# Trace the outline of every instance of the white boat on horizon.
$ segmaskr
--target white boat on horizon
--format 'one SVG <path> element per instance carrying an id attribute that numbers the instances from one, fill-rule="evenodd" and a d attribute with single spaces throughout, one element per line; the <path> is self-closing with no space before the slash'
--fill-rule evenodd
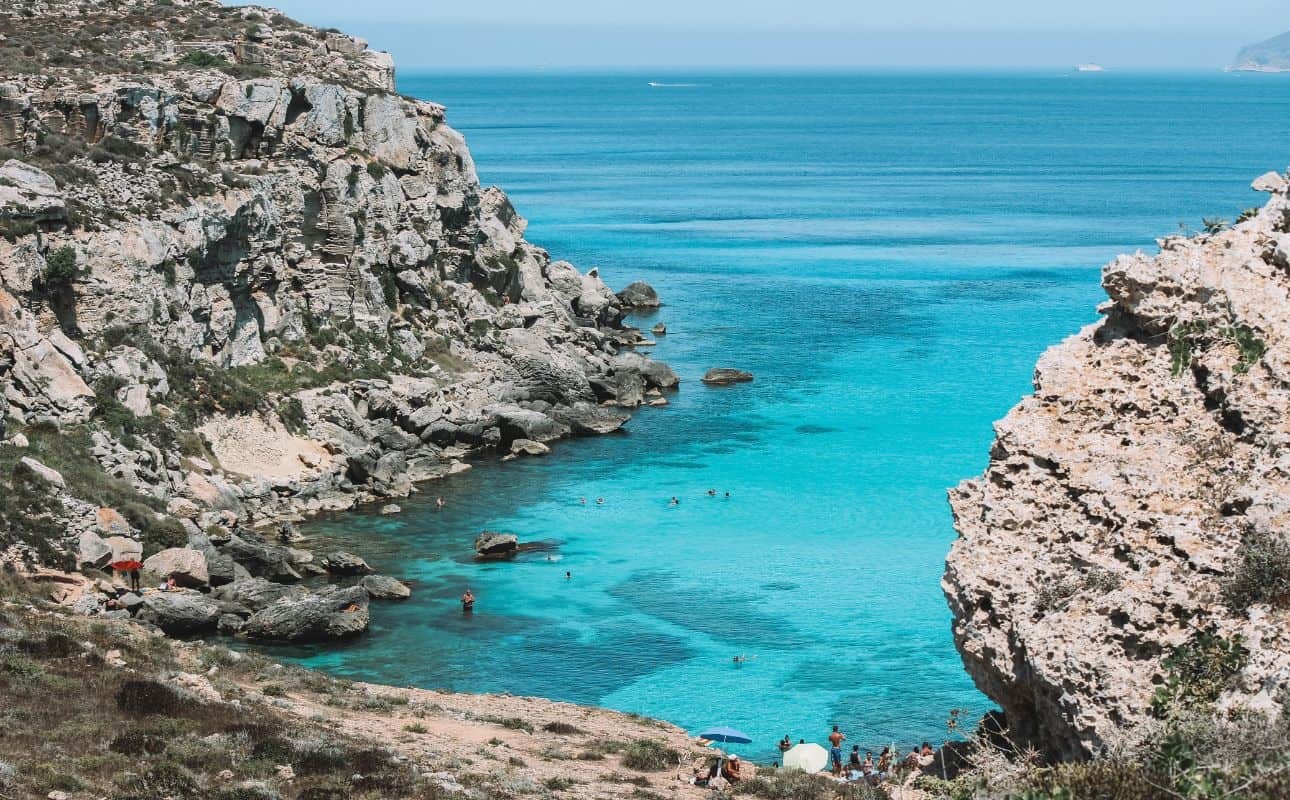
<path id="1" fill-rule="evenodd" d="M 1099 64 L 1093 63 L 1076 64 L 1076 71 L 1081 72 L 1104 72 L 1105 68 Z"/>

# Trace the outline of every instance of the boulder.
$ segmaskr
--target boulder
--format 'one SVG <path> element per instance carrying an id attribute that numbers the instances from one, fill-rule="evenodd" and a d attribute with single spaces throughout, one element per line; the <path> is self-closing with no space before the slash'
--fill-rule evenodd
<path id="1" fill-rule="evenodd" d="M 298 581 L 301 577 L 292 565 L 286 548 L 279 547 L 249 538 L 250 534 L 243 535 L 233 534 L 219 549 L 224 554 L 229 556 L 253 576 L 263 577 L 276 581 Z"/>
<path id="2" fill-rule="evenodd" d="M 326 555 L 322 560 L 321 565 L 329 574 L 344 576 L 348 576 L 373 573 L 372 568 L 360 557 L 344 551 L 335 551 Z"/>
<path id="3" fill-rule="evenodd" d="M 558 409 L 552 412 L 557 420 L 569 427 L 575 436 L 586 436 L 605 435 L 621 429 L 631 418 L 629 414 L 619 410 L 588 404 L 579 404 L 573 407 Z"/>
<path id="4" fill-rule="evenodd" d="M 217 589 L 211 595 L 217 600 L 239 604 L 254 611 L 260 611 L 286 597 L 299 597 L 309 593 L 303 587 L 280 584 L 258 577 L 254 577 L 235 581 Z"/>
<path id="5" fill-rule="evenodd" d="M 649 386 L 661 389 L 672 389 L 679 385 L 680 381 L 679 377 L 671 367 L 663 362 L 647 358 L 639 353 L 629 352 L 615 355 L 609 364 L 616 375 L 627 373 L 638 373 Z"/>
<path id="6" fill-rule="evenodd" d="M 754 375 L 746 371 L 730 368 L 714 368 L 707 371 L 703 377 L 702 382 L 709 385 L 727 385 L 750 382 L 754 380 Z"/>
<path id="7" fill-rule="evenodd" d="M 484 409 L 496 418 L 504 443 L 520 439 L 527 439 L 538 442 L 549 442 L 562 436 L 568 431 L 551 417 L 543 413 L 522 408 L 512 405 L 495 405 Z"/>
<path id="8" fill-rule="evenodd" d="M 54 178 L 37 168 L 11 158 L 0 167 L 0 211 L 8 217 L 26 218 L 35 221 L 48 221 L 64 219 L 66 213 L 65 201 Z"/>
<path id="9" fill-rule="evenodd" d="M 350 637 L 364 632 L 369 625 L 368 591 L 360 586 L 346 588 L 328 587 L 318 592 L 296 597 L 285 597 L 253 615 L 246 623 L 243 632 L 248 637 L 257 639 L 298 643 L 324 641 Z"/>
<path id="10" fill-rule="evenodd" d="M 177 590 L 168 592 L 154 592 L 145 595 L 137 617 L 141 621 L 153 624 L 169 635 L 184 635 L 213 630 L 220 615 L 219 605 L 198 592 Z"/>
<path id="11" fill-rule="evenodd" d="M 363 578 L 359 585 L 366 590 L 372 598 L 386 600 L 402 600 L 411 597 L 411 591 L 407 585 L 391 577 L 380 575 L 370 575 Z"/>
<path id="12" fill-rule="evenodd" d="M 191 588 L 200 588 L 209 585 L 210 581 L 205 554 L 197 550 L 186 548 L 169 548 L 153 555 L 143 562 L 144 569 L 164 579 L 174 578 L 178 584 Z"/>
<path id="13" fill-rule="evenodd" d="M 78 539 L 77 559 L 78 565 L 88 565 L 99 568 L 104 567 L 112 561 L 113 550 L 102 538 L 92 531 L 86 530 L 81 533 Z"/>
<path id="14" fill-rule="evenodd" d="M 656 324 L 651 328 L 651 332 L 656 336 L 663 336 L 667 334 L 668 330 L 666 325 L 660 322 Z"/>
<path id="15" fill-rule="evenodd" d="M 474 543 L 477 556 L 495 558 L 513 555 L 518 549 L 518 538 L 514 534 L 490 531 L 485 531 L 478 535 Z"/>
<path id="16" fill-rule="evenodd" d="M 111 550 L 111 563 L 130 560 L 142 560 L 143 548 L 142 543 L 135 539 L 124 536 L 111 536 L 103 541 Z"/>
<path id="17" fill-rule="evenodd" d="M 652 286 L 643 281 L 635 281 L 620 291 L 617 296 L 622 305 L 629 308 L 657 308 L 660 304 L 659 296 Z"/>
<path id="18" fill-rule="evenodd" d="M 550 449 L 547 445 L 527 439 L 516 439 L 511 444 L 510 450 L 511 454 L 516 455 L 542 456 L 551 453 Z"/>
<path id="19" fill-rule="evenodd" d="M 46 483 L 58 489 L 66 489 L 66 482 L 62 475 L 57 471 L 30 457 L 24 457 L 20 459 L 20 463 Z"/>

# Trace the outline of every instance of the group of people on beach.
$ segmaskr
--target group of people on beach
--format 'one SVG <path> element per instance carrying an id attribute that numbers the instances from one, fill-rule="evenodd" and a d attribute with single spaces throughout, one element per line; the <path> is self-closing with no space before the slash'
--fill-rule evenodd
<path id="1" fill-rule="evenodd" d="M 884 746 L 875 760 L 872 750 L 865 751 L 862 758 L 859 745 L 852 745 L 849 755 L 844 752 L 844 742 L 848 739 L 838 725 L 834 725 L 828 737 L 831 774 L 838 780 L 849 782 L 866 782 L 874 786 L 888 777 L 896 769 L 916 770 L 932 766 L 935 759 L 935 751 L 927 740 L 919 746 L 914 746 L 908 754 L 900 758 L 894 746 Z M 777 744 L 782 755 L 796 746 L 786 734 Z M 806 741 L 802 739 L 797 743 L 802 744 Z"/>

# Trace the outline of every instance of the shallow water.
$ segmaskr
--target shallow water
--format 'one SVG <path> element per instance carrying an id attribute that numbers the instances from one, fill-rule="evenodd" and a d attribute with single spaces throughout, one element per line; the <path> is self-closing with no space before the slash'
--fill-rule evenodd
<path id="1" fill-rule="evenodd" d="M 671 329 L 656 350 L 685 380 L 669 408 L 642 410 L 625 435 L 558 444 L 550 458 L 490 465 L 426 490 L 397 517 L 351 514 L 318 521 L 306 532 L 354 548 L 382 571 L 414 582 L 412 601 L 376 608 L 371 635 L 341 648 L 286 650 L 282 654 L 337 673 L 389 683 L 546 696 L 659 716 L 691 729 L 727 723 L 754 735 L 745 753 L 765 756 L 782 734 L 819 741 L 836 722 L 864 747 L 942 738 L 949 709 L 987 710 L 954 651 L 939 580 L 953 532 L 944 489 L 985 468 L 993 422 L 1028 391 L 1034 362 L 1044 348 L 1096 320 L 1099 266 L 1119 252 L 1153 247 L 1153 237 L 1261 202 L 1247 184 L 1264 170 L 1285 167 L 1290 81 L 1275 75 L 1051 75 L 685 76 L 693 87 L 649 88 L 653 76 L 403 76 L 401 91 L 447 104 L 450 122 L 467 134 L 483 181 L 503 186 L 530 222 L 529 238 L 585 269 L 597 265 L 612 286 L 643 277 L 658 288 L 667 306 L 641 326 L 663 319 Z M 471 540 L 482 529 L 503 529 L 559 546 L 506 564 L 472 564 Z M 758 377 L 751 385 L 712 390 L 697 382 L 706 367 L 750 368 Z M 455 599 L 468 584 L 480 598 L 474 616 L 463 617 Z"/>

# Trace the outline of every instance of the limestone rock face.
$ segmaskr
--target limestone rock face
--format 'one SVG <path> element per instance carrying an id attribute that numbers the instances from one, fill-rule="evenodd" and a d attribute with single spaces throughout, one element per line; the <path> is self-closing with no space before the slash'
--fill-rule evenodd
<path id="1" fill-rule="evenodd" d="M 976 684 L 1003 707 L 1013 733 L 1061 757 L 1087 757 L 1128 738 L 1147 715 L 1166 657 L 1201 629 L 1243 638 L 1250 655 L 1236 689 L 1219 701 L 1226 707 L 1252 706 L 1276 713 L 1290 679 L 1290 611 L 1260 603 L 1242 609 L 1224 598 L 1224 586 L 1241 566 L 1243 543 L 1258 535 L 1284 537 L 1290 528 L 1290 476 L 1284 456 L 1290 443 L 1290 283 L 1290 204 L 1284 179 L 1264 176 L 1256 187 L 1274 193 L 1266 206 L 1231 229 L 1195 237 L 1162 240 L 1160 254 L 1122 256 L 1104 268 L 1103 283 L 1110 300 L 1099 309 L 1104 318 L 1044 353 L 1035 370 L 1035 391 L 999 422 L 987 472 L 949 492 L 959 538 L 949 554 L 943 586 L 953 612 L 955 641 Z"/>
<path id="2" fill-rule="evenodd" d="M 408 495 L 416 482 L 452 475 L 482 451 L 505 454 L 514 439 L 538 441 L 616 431 L 627 419 L 596 405 L 640 406 L 646 386 L 672 388 L 677 380 L 669 368 L 624 350 L 639 340 L 621 325 L 625 303 L 658 301 L 646 286 L 618 297 L 594 269 L 584 274 L 524 239 L 527 224 L 501 189 L 481 187 L 469 149 L 440 106 L 395 94 L 392 61 L 359 39 L 307 27 L 269 10 L 202 0 L 13 0 L 0 5 L 0 32 L 11 41 L 40 41 L 33 68 L 0 79 L 0 340 L 0 433 L 39 423 L 86 429 L 99 465 L 203 530 L 226 513 L 247 527 Z M 291 560 L 241 534 L 223 551 L 251 574 L 292 580 Z M 65 549 L 75 553 L 79 530 L 71 523 Z"/>
<path id="3" fill-rule="evenodd" d="M 185 548 L 169 548 L 152 555 L 142 563 L 145 570 L 164 579 L 174 578 L 179 585 L 194 588 L 206 587 L 210 582 L 206 556 L 201 551 Z"/>
<path id="4" fill-rule="evenodd" d="M 213 630 L 220 615 L 219 606 L 204 595 L 189 591 L 152 592 L 145 596 L 137 617 L 141 621 L 153 624 L 169 635 L 185 635 Z"/>

